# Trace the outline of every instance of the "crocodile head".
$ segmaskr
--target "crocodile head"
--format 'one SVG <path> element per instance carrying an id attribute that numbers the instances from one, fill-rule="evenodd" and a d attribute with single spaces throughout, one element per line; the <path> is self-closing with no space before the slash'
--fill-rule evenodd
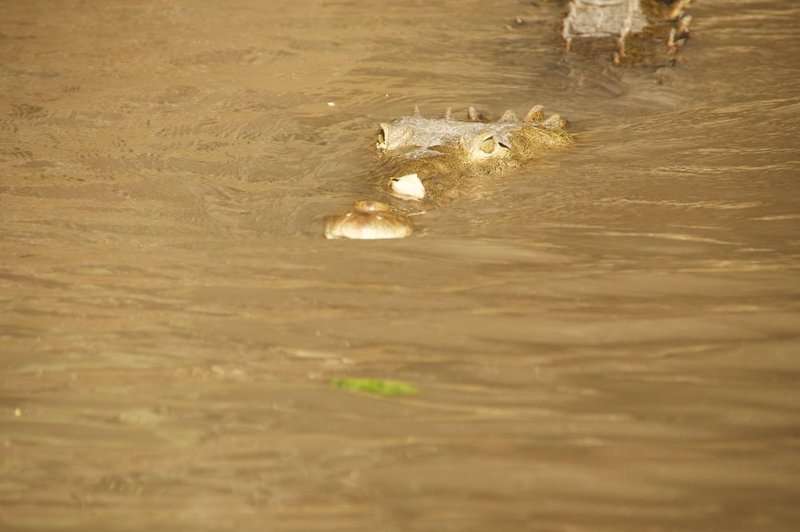
<path id="1" fill-rule="evenodd" d="M 497 174 L 520 165 L 552 148 L 569 144 L 572 138 L 564 131 L 565 122 L 557 114 L 545 119 L 542 107 L 536 105 L 521 120 L 511 111 L 507 111 L 498 119 L 494 120 L 473 108 L 469 109 L 466 120 L 455 120 L 449 109 L 442 118 L 425 118 L 415 109 L 414 115 L 402 117 L 390 123 L 381 123 L 377 133 L 376 145 L 384 163 L 389 189 L 401 196 L 409 196 L 402 192 L 407 186 L 422 187 L 423 192 L 410 195 L 416 198 L 424 197 L 427 203 L 460 195 L 469 185 L 468 180 L 472 177 Z M 412 174 L 417 179 L 412 183 L 409 178 Z"/>
<path id="2" fill-rule="evenodd" d="M 541 106 L 534 106 L 521 121 L 509 110 L 496 121 L 470 107 L 465 121 L 453 119 L 449 109 L 443 118 L 423 118 L 416 109 L 414 114 L 388 123 L 381 123 L 376 135 L 376 147 L 382 155 L 383 171 L 377 173 L 376 178 L 382 187 L 401 199 L 423 202 L 423 209 L 442 200 L 456 197 L 469 188 L 471 178 L 492 175 L 518 166 L 550 149 L 568 145 L 573 139 L 564 129 L 566 122 L 556 114 L 545 120 Z M 357 239 L 400 238 L 411 234 L 413 227 L 408 217 L 403 214 L 410 208 L 393 209 L 387 204 L 376 202 L 357 202 L 352 211 L 326 219 L 325 237 L 330 238 L 352 238 Z"/>
<path id="3" fill-rule="evenodd" d="M 377 135 L 376 147 L 383 152 L 410 152 L 411 156 L 429 155 L 428 151 L 440 146 L 457 145 L 461 147 L 469 159 L 477 161 L 509 155 L 510 146 L 510 128 L 485 127 L 481 124 L 467 124 L 471 127 L 464 127 L 466 123 L 441 124 L 436 121 L 419 118 L 415 120 L 399 121 L 395 123 L 381 123 Z"/>
<path id="4" fill-rule="evenodd" d="M 443 118 L 423 118 L 416 107 L 413 115 L 401 118 L 391 123 L 381 123 L 377 133 L 376 146 L 380 151 L 391 157 L 417 158 L 439 155 L 442 150 L 458 147 L 466 161 L 478 162 L 511 156 L 514 152 L 513 146 L 524 130 L 545 130 L 552 132 L 563 129 L 564 121 L 555 114 L 545 121 L 541 105 L 537 105 L 520 121 L 510 109 L 494 122 L 470 106 L 466 121 L 454 120 L 449 109 Z"/>
<path id="5" fill-rule="evenodd" d="M 498 120 L 492 120 L 470 107 L 465 121 L 454 120 L 449 109 L 443 118 L 423 118 L 416 109 L 414 114 L 389 123 L 381 123 L 377 135 L 376 147 L 388 157 L 409 159 L 440 155 L 442 150 L 449 150 L 458 146 L 465 160 L 475 162 L 507 157 L 519 153 L 525 138 L 538 135 L 544 142 L 549 138 L 561 144 L 569 137 L 564 131 L 565 122 L 557 114 L 545 119 L 542 106 L 536 105 L 520 121 L 512 111 L 506 111 Z"/>

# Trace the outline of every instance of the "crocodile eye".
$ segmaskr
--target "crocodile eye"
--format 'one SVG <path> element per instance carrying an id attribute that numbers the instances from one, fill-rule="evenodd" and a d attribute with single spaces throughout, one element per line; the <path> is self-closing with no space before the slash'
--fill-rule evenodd
<path id="1" fill-rule="evenodd" d="M 493 137 L 487 137 L 480 145 L 480 150 L 487 154 L 491 154 L 495 149 L 495 141 Z"/>
<path id="2" fill-rule="evenodd" d="M 386 140 L 386 136 L 384 131 L 382 127 L 377 133 L 377 142 L 379 146 L 383 146 L 384 145 Z"/>

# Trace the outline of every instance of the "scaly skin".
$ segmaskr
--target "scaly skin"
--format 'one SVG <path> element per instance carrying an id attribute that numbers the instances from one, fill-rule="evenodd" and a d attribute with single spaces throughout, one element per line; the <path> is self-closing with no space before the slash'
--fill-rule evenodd
<path id="1" fill-rule="evenodd" d="M 535 106 L 523 120 L 518 120 L 511 111 L 506 112 L 501 119 L 491 122 L 479 121 L 481 117 L 472 109 L 469 114 L 475 119 L 470 121 L 457 121 L 450 118 L 430 119 L 415 116 L 402 118 L 390 124 L 382 124 L 378 136 L 378 149 L 382 152 L 385 171 L 391 178 L 416 173 L 426 190 L 426 202 L 437 203 L 456 196 L 463 191 L 466 182 L 477 177 L 497 175 L 518 167 L 552 149 L 571 144 L 572 138 L 564 129 L 565 122 L 556 114 L 545 120 L 540 106 Z"/>
<path id="2" fill-rule="evenodd" d="M 426 205 L 434 205 L 457 195 L 465 189 L 469 180 L 506 172 L 542 155 L 549 150 L 565 146 L 572 142 L 572 137 L 564 130 L 565 122 L 556 114 L 545 120 L 541 106 L 535 106 L 521 121 L 509 110 L 498 121 L 489 121 L 470 107 L 467 121 L 452 120 L 449 110 L 442 119 L 425 119 L 418 114 L 382 124 L 377 136 L 377 147 L 381 151 L 383 171 L 378 179 L 382 188 L 391 190 L 391 185 L 401 178 L 407 183 L 414 183 L 407 190 L 415 189 L 421 184 L 424 189 L 416 198 Z M 325 219 L 325 238 L 375 239 L 402 238 L 412 233 L 412 225 L 409 218 L 380 202 L 363 200 L 355 203 L 353 210 Z M 408 196 L 398 196 L 408 200 Z"/>

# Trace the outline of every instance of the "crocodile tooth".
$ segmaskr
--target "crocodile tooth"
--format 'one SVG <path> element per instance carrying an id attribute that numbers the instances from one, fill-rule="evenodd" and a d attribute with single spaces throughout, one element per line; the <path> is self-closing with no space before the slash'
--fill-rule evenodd
<path id="1" fill-rule="evenodd" d="M 476 109 L 474 107 L 470 106 L 468 109 L 468 119 L 471 121 L 476 121 L 476 122 L 480 120 L 480 115 Z"/>
<path id="2" fill-rule="evenodd" d="M 416 105 L 414 106 L 413 115 L 415 117 L 421 117 L 421 115 L 420 110 L 418 105 Z"/>
<path id="3" fill-rule="evenodd" d="M 544 119 L 544 113 L 542 105 L 537 104 L 533 106 L 523 119 L 523 122 L 535 122 L 540 121 Z"/>
<path id="4" fill-rule="evenodd" d="M 444 115 L 444 119 L 449 120 L 453 119 L 452 118 L 452 107 L 448 107 L 445 112 Z"/>

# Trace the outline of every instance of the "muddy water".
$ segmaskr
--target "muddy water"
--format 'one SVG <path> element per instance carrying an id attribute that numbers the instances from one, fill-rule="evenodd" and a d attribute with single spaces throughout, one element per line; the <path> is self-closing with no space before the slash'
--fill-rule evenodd
<path id="1" fill-rule="evenodd" d="M 677 69 L 621 70 L 560 52 L 556 33 L 560 8 L 552 3 L 480 2 L 233 1 L 15 2 L 0 2 L 0 406 L 0 526 L 9 530 L 640 530 L 793 530 L 800 525 L 800 339 L 800 139 L 800 7 L 795 2 L 743 0 L 694 3 L 694 35 Z M 463 198 L 418 218 L 419 233 L 409 240 L 380 242 L 327 241 L 321 237 L 321 218 L 376 193 L 369 181 L 375 125 L 409 112 L 415 103 L 431 115 L 451 106 L 523 111 L 536 102 L 569 118 L 577 145 L 502 178 L 475 185 Z M 416 397 L 380 398 L 332 389 L 331 377 L 384 377 L 411 382 L 422 390 Z M 516 14 L 528 17 L 524 26 L 506 27 Z"/>

